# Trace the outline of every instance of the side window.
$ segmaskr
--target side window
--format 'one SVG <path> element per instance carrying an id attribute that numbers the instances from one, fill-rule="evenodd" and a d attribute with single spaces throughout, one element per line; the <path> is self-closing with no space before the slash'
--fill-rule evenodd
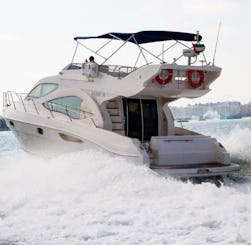
<path id="1" fill-rule="evenodd" d="M 58 84 L 52 83 L 43 83 L 36 86 L 36 87 L 32 89 L 30 93 L 27 95 L 26 100 L 35 99 L 37 99 L 49 94 L 50 93 L 52 92 L 58 88 Z"/>
<path id="2" fill-rule="evenodd" d="M 87 103 L 82 99 L 76 96 L 67 96 L 65 97 L 57 98 L 44 103 L 44 105 L 47 109 L 65 114 L 74 119 L 79 119 L 86 118 L 92 116 L 91 110 L 90 109 Z"/>

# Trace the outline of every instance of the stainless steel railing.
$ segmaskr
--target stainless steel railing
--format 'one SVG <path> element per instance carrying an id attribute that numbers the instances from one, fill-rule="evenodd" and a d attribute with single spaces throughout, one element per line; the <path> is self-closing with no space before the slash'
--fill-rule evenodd
<path id="1" fill-rule="evenodd" d="M 86 111 L 83 110 L 79 108 L 67 105 L 65 105 L 53 102 L 48 101 L 43 103 L 44 107 L 48 109 L 50 111 L 54 118 L 55 118 L 53 113 L 56 112 L 61 113 L 66 115 L 71 119 L 83 119 L 88 118 L 93 116 L 93 113 Z"/>
<path id="2" fill-rule="evenodd" d="M 111 75 L 116 77 L 121 78 L 129 74 L 137 69 L 137 67 L 126 66 L 116 65 L 98 65 L 98 71 L 101 72 Z M 68 65 L 62 70 L 79 70 L 83 68 L 81 63 L 72 63 Z"/>
<path id="3" fill-rule="evenodd" d="M 29 97 L 29 102 L 31 101 L 28 106 L 25 100 L 25 98 L 27 94 L 23 93 L 17 93 L 13 91 L 6 91 L 8 92 L 3 92 L 3 107 L 6 108 L 10 108 L 14 110 L 19 110 L 22 108 L 23 112 L 30 113 L 34 113 L 34 111 L 36 115 L 40 115 L 42 114 L 34 99 L 30 98 Z M 53 119 L 59 118 L 57 113 L 60 113 L 66 115 L 70 121 L 82 119 L 91 118 L 90 119 L 96 128 L 97 126 L 93 118 L 93 113 L 92 113 L 88 111 L 81 110 L 80 108 L 74 107 L 68 105 L 64 105 L 47 101 L 49 102 L 45 102 L 42 104 L 48 111 L 49 109 L 50 114 Z"/>
<path id="4" fill-rule="evenodd" d="M 3 92 L 3 107 L 14 107 L 12 108 L 16 110 L 17 108 L 17 102 L 21 103 L 25 112 L 27 112 L 27 108 L 25 106 L 24 102 L 24 98 L 25 98 L 27 94 L 25 93 L 17 93 L 13 91 L 6 91 L 8 92 Z M 35 103 L 34 104 L 35 106 Z"/>

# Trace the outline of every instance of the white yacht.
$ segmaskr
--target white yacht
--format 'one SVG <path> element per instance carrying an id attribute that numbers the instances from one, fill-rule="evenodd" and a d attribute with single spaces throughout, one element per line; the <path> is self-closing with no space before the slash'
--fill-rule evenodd
<path id="1" fill-rule="evenodd" d="M 72 62 L 56 75 L 44 78 L 37 82 L 30 92 L 26 95 L 8 91 L 3 94 L 3 115 L 7 124 L 26 151 L 38 154 L 57 154 L 82 150 L 92 148 L 102 150 L 111 154 L 125 157 L 138 164 L 144 164 L 161 175 L 171 175 L 182 179 L 193 178 L 207 178 L 218 179 L 239 170 L 240 166 L 230 162 L 230 156 L 222 144 L 214 138 L 175 126 L 169 103 L 180 98 L 197 98 L 208 93 L 210 84 L 215 81 L 221 72 L 221 68 L 207 62 L 204 52 L 205 48 L 200 34 L 163 31 L 144 31 L 135 33 L 109 33 L 97 36 L 77 37 L 73 38 L 77 43 Z M 109 65 L 108 61 L 128 45 L 137 49 L 136 61 L 133 66 L 121 65 Z M 84 63 L 75 63 L 75 59 L 80 47 L 102 61 L 97 64 L 91 60 Z M 97 40 L 103 44 L 95 49 L 86 44 Z M 128 52 L 120 57 L 122 61 L 132 55 L 130 47 Z M 115 51 L 104 55 L 103 50 L 110 51 L 109 44 Z M 176 58 L 171 56 L 173 49 L 179 52 Z M 152 50 L 153 46 L 159 44 L 161 48 Z M 140 61 L 144 61 L 145 65 L 139 65 Z"/>

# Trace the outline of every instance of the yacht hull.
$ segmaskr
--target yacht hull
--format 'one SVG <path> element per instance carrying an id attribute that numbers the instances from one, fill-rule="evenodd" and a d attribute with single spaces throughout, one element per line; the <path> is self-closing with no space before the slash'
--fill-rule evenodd
<path id="1" fill-rule="evenodd" d="M 11 120 L 6 119 L 7 124 L 19 141 L 23 149 L 28 152 L 37 155 L 50 157 L 61 154 L 91 149 L 96 149 L 111 154 L 111 156 L 120 155 L 116 153 L 103 148 L 87 139 L 58 129 L 46 127 L 38 124 L 32 124 L 11 119 Z M 211 177 L 226 176 L 240 169 L 239 165 L 233 164 L 222 164 L 218 163 L 200 164 L 199 163 L 191 165 L 192 164 L 162 165 L 148 163 L 150 169 L 162 176 L 170 176 L 182 179 L 195 178 L 206 178 Z M 137 164 L 144 164 L 144 156 L 130 154 L 132 155 L 122 155 L 122 156 Z M 140 153 L 140 147 L 135 146 Z"/>
<path id="2" fill-rule="evenodd" d="M 86 140 L 81 139 L 80 137 L 76 137 L 75 135 L 71 135 L 60 130 L 54 129 L 47 127 L 27 123 L 14 120 L 6 120 L 9 127 L 12 131 L 20 143 L 21 147 L 26 151 L 34 154 L 41 155 L 51 156 L 60 154 L 65 153 L 79 151 L 89 149 L 98 148 L 96 145 Z"/>
<path id="3" fill-rule="evenodd" d="M 38 117 L 30 117 L 28 122 L 21 118 L 24 113 L 18 113 L 16 114 L 11 113 L 9 114 L 5 113 L 5 121 L 20 143 L 21 147 L 26 151 L 33 154 L 50 157 L 61 154 L 86 150 L 90 149 L 94 149 L 105 152 L 113 156 L 122 156 L 130 161 L 134 162 L 136 164 L 143 164 L 148 162 L 148 160 L 137 140 L 131 139 L 96 127 L 80 124 L 82 126 L 76 125 L 70 121 L 66 121 L 62 122 L 55 119 L 51 119 Z"/>

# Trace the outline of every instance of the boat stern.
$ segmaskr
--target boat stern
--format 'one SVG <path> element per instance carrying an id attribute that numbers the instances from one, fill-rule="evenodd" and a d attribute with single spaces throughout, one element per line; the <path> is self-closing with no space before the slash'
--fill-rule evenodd
<path id="1" fill-rule="evenodd" d="M 151 137 L 150 146 L 152 157 L 151 169 L 162 175 L 167 175 L 182 178 L 207 177 L 212 176 L 225 176 L 240 170 L 240 166 L 230 162 L 230 156 L 222 144 L 217 141 L 216 139 L 209 136 L 199 135 L 188 135 L 184 136 L 167 136 Z"/>

